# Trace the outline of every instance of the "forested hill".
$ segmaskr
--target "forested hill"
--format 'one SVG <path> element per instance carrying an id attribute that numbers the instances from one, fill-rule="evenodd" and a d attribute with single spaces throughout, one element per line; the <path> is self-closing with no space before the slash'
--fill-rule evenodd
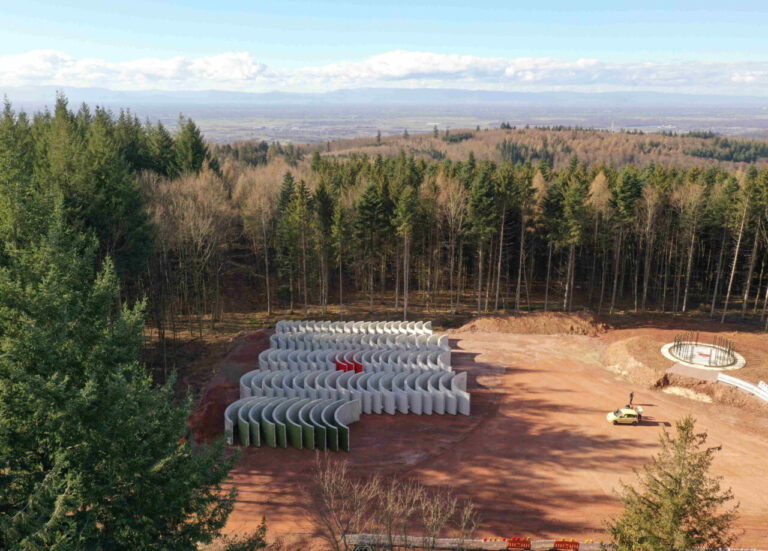
<path id="1" fill-rule="evenodd" d="M 375 137 L 337 141 L 326 144 L 325 149 L 337 156 L 360 152 L 373 156 L 379 154 L 390 156 L 398 154 L 401 149 L 417 157 L 435 160 L 465 160 L 470 152 L 479 160 L 519 162 L 531 158 L 533 162 L 547 158 L 556 169 L 565 166 L 573 155 L 590 164 L 603 163 L 618 166 L 630 163 L 646 164 L 651 162 L 682 167 L 721 165 L 735 167 L 749 162 L 764 166 L 768 165 L 768 140 L 726 138 L 707 132 L 694 132 L 685 134 L 629 132 L 553 127 L 549 128 L 514 128 L 479 130 L 475 129 L 441 130 L 420 134 L 412 134 L 405 139 L 403 135 L 382 137 L 380 143 Z M 313 148 L 323 147 L 312 143 Z"/>

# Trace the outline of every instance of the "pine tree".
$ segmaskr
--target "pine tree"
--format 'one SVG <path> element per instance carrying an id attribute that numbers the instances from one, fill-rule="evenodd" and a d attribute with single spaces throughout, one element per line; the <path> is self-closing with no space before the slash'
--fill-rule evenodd
<path id="1" fill-rule="evenodd" d="M 343 206 L 337 200 L 334 211 L 331 232 L 332 244 L 334 252 L 334 256 L 337 262 L 338 270 L 339 300 L 339 313 L 340 319 L 343 319 L 344 312 L 343 305 L 343 261 L 346 251 L 346 247 L 348 227 Z"/>
<path id="2" fill-rule="evenodd" d="M 210 159 L 210 155 L 208 147 L 204 140 L 200 131 L 196 124 L 190 119 L 179 118 L 179 125 L 180 129 L 175 141 L 176 159 L 176 165 L 181 173 L 199 173 Z"/>
<path id="3" fill-rule="evenodd" d="M 739 505 L 732 505 L 733 492 L 720 489 L 721 478 L 708 475 L 718 447 L 706 447 L 707 433 L 696 433 L 693 418 L 688 416 L 676 423 L 675 434 L 671 435 L 665 430 L 660 437 L 661 450 L 638 474 L 637 486 L 622 485 L 621 494 L 624 510 L 620 517 L 606 524 L 616 551 L 688 551 L 695 548 L 728 548 L 735 538 L 732 529 Z"/>
<path id="4" fill-rule="evenodd" d="M 277 208 L 277 250 L 278 272 L 281 277 L 287 278 L 289 287 L 286 294 L 278 290 L 279 295 L 287 294 L 290 302 L 290 311 L 293 312 L 294 302 L 294 281 L 298 272 L 298 234 L 294 218 L 291 214 L 291 208 L 294 201 L 296 187 L 294 178 L 290 172 L 286 172 L 280 191 Z"/>
<path id="5" fill-rule="evenodd" d="M 148 147 L 152 161 L 152 168 L 158 173 L 171 178 L 176 177 L 179 173 L 179 168 L 177 162 L 176 151 L 173 138 L 163 124 L 159 122 L 154 126 L 147 128 L 148 140 Z"/>
<path id="6" fill-rule="evenodd" d="M 399 195 L 395 212 L 395 224 L 398 233 L 403 239 L 403 321 L 407 320 L 408 298 L 408 291 L 410 275 L 410 256 L 411 240 L 417 212 L 418 198 L 413 187 L 406 185 L 402 190 Z"/>
<path id="7" fill-rule="evenodd" d="M 470 189 L 468 217 L 471 232 L 476 241 L 478 254 L 477 293 L 477 313 L 480 314 L 481 308 L 483 255 L 486 247 L 493 234 L 496 223 L 496 217 L 497 213 L 494 195 L 494 186 L 492 176 L 494 168 L 492 163 L 484 162 L 479 167 Z"/>
<path id="8" fill-rule="evenodd" d="M 388 222 L 384 216 L 383 206 L 378 187 L 375 183 L 371 183 L 366 189 L 357 204 L 357 239 L 360 250 L 360 256 L 367 265 L 369 278 L 369 311 L 373 313 L 373 276 L 376 261 L 380 252 L 381 241 Z"/>
<path id="9" fill-rule="evenodd" d="M 234 502 L 234 492 L 223 493 L 220 485 L 233 465 L 233 459 L 225 460 L 223 445 L 193 447 L 184 438 L 191 400 L 179 405 L 174 397 L 173 381 L 156 389 L 138 361 L 143 339 L 143 306 L 116 308 L 119 283 L 109 258 L 96 273 L 96 243 L 67 228 L 61 207 L 55 209 L 48 231 L 27 249 L 16 249 L 0 267 L 0 549 L 162 549 L 195 550 L 198 543 L 210 542 L 224 524 Z"/>

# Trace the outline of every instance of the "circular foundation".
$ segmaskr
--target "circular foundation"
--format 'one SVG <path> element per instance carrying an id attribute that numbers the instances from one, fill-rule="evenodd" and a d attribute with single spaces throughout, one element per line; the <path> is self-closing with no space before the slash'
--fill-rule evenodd
<path id="1" fill-rule="evenodd" d="M 682 358 L 675 355 L 672 350 L 675 343 L 668 343 L 661 348 L 661 353 L 668 359 L 677 363 L 701 369 L 705 369 L 718 371 L 739 369 L 745 366 L 746 362 L 744 357 L 734 351 L 731 352 L 734 358 L 732 362 L 728 364 L 720 365 L 711 364 L 711 359 L 716 353 L 725 350 L 715 345 L 699 343 L 684 343 L 692 346 L 691 354 L 689 358 Z"/>

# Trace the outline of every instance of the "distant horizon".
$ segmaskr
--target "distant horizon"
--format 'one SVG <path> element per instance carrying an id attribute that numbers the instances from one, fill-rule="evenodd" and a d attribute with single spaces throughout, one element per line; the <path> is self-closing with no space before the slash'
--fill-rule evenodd
<path id="1" fill-rule="evenodd" d="M 183 89 L 173 90 L 154 88 L 139 90 L 126 90 L 101 86 L 45 85 L 23 85 L 19 86 L 0 86 L 0 97 L 6 96 L 12 101 L 19 99 L 17 94 L 24 93 L 43 94 L 50 97 L 50 101 L 55 101 L 56 94 L 61 92 L 66 96 L 72 93 L 105 93 L 114 94 L 116 98 L 122 97 L 175 96 L 201 97 L 207 94 L 223 98 L 276 96 L 317 98 L 361 92 L 385 93 L 394 96 L 401 94 L 405 96 L 421 93 L 432 93 L 443 96 L 447 94 L 460 95 L 484 94 L 501 98 L 506 97 L 589 96 L 612 96 L 616 97 L 631 96 L 694 98 L 709 98 L 750 99 L 759 101 L 768 100 L 768 87 L 764 94 L 748 93 L 725 93 L 674 91 L 665 91 L 642 89 L 601 90 L 597 91 L 548 89 L 544 90 L 500 90 L 480 87 L 474 88 L 427 86 L 414 87 L 398 86 L 370 86 L 342 87 L 320 91 L 298 91 L 282 90 L 278 88 L 260 91 L 226 90 L 212 88 L 192 90 Z M 38 103 L 39 99 L 30 100 Z"/>

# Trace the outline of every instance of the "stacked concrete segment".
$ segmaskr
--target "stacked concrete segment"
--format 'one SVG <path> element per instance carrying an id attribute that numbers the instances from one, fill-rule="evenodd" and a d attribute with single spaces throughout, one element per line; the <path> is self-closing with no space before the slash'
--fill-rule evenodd
<path id="1" fill-rule="evenodd" d="M 240 398 L 225 410 L 225 432 L 228 443 L 234 444 L 236 426 L 238 439 L 243 445 L 340 450 L 350 450 L 350 425 L 357 421 L 362 413 L 462 414 L 470 415 L 470 397 L 466 390 L 466 373 L 453 373 L 451 366 L 451 354 L 447 336 L 432 335 L 431 322 L 352 322 L 280 321 L 271 340 L 271 347 L 259 356 L 259 367 L 242 376 L 240 382 Z"/>

